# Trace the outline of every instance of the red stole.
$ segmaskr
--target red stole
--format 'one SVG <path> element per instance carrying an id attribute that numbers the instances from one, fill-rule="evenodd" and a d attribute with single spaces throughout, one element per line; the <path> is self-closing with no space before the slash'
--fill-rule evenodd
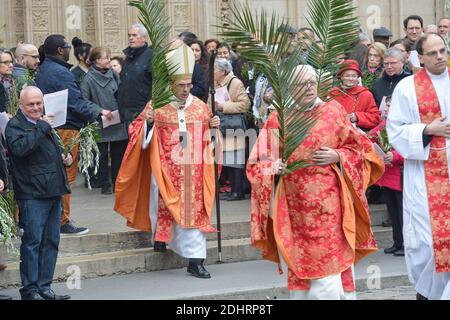
<path id="1" fill-rule="evenodd" d="M 430 154 L 428 160 L 424 161 L 426 183 L 431 226 L 436 270 L 438 272 L 450 272 L 450 187 L 445 137 L 441 137 L 433 136 L 430 146 Z M 419 111 L 422 123 L 428 124 L 437 118 L 442 117 L 438 97 L 434 88 L 432 82 L 425 69 L 421 69 L 414 77 L 415 86 Z"/>

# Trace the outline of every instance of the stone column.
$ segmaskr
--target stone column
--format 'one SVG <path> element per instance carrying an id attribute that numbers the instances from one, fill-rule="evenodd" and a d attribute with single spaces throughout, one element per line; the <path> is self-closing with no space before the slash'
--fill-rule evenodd
<path id="1" fill-rule="evenodd" d="M 111 51 L 113 55 L 121 54 L 122 50 L 127 46 L 127 25 L 128 7 L 127 2 L 119 0 L 96 0 L 94 8 L 95 26 L 96 24 L 95 32 L 97 43 L 96 45 L 108 47 Z"/>

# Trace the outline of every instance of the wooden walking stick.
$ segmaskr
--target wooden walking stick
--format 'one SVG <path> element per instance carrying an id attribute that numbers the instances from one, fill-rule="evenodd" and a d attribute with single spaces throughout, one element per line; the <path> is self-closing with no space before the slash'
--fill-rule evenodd
<path id="1" fill-rule="evenodd" d="M 214 162 L 215 184 L 215 193 L 216 215 L 218 235 L 218 262 L 221 263 L 222 261 L 221 231 L 220 209 L 219 186 L 219 182 L 218 165 L 216 159 L 216 153 L 218 150 L 217 146 L 218 142 L 217 135 L 220 134 L 219 129 L 216 129 L 215 135 L 212 135 L 212 140 L 214 144 Z M 209 89 L 210 89 L 212 113 L 216 116 L 215 97 L 214 69 L 215 60 L 217 54 L 217 50 L 212 50 L 209 63 Z"/>

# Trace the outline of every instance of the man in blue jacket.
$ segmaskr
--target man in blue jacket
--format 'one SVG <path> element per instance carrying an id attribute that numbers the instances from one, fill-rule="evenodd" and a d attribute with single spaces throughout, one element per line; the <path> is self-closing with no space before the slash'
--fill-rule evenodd
<path id="1" fill-rule="evenodd" d="M 40 67 L 36 79 L 36 85 L 46 94 L 68 89 L 68 100 L 67 119 L 65 125 L 58 128 L 58 132 L 65 146 L 67 146 L 72 138 L 79 136 L 79 131 L 86 123 L 95 121 L 100 114 L 110 116 L 110 111 L 99 108 L 87 100 L 84 99 L 81 93 L 80 88 L 72 72 L 69 71 L 72 65 L 68 64 L 71 47 L 63 35 L 49 35 L 44 42 L 44 50 L 46 58 Z M 70 220 L 70 195 L 64 196 L 64 208 L 61 223 L 61 233 L 82 235 L 89 232 L 88 228 L 76 227 Z M 67 168 L 67 174 L 70 187 L 72 187 L 77 175 L 78 153 L 78 143 L 71 151 L 74 161 L 74 165 Z"/>
<path id="2" fill-rule="evenodd" d="M 62 196 L 70 192 L 65 167 L 73 164 L 70 153 L 65 157 L 52 131 L 54 118 L 52 114 L 43 115 L 43 94 L 37 87 L 27 86 L 20 94 L 20 109 L 14 117 L 9 121 L 5 132 L 6 140 L 11 160 L 11 170 L 15 195 L 20 211 L 20 226 L 24 231 L 20 251 L 20 273 L 23 287 L 19 290 L 23 300 L 68 300 L 69 296 L 56 295 L 51 288 L 58 252 L 58 247 L 60 239 L 60 227 L 61 205 Z"/>

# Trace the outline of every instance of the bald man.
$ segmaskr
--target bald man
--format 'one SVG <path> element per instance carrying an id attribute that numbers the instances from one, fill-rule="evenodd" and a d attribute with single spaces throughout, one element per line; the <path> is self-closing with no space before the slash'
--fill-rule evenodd
<path id="1" fill-rule="evenodd" d="M 65 167 L 74 163 L 70 155 L 64 156 L 52 131 L 52 126 L 54 119 L 52 114 L 43 115 L 43 94 L 39 88 L 32 86 L 28 86 L 20 93 L 20 109 L 17 113 L 8 123 L 5 133 L 10 158 L 15 197 L 20 210 L 19 226 L 24 230 L 20 251 L 20 271 L 22 286 L 20 292 L 22 300 L 67 300 L 71 297 L 57 295 L 51 290 L 51 286 L 57 259 L 60 236 L 60 223 L 62 207 L 62 196 L 70 192 Z"/>
<path id="2" fill-rule="evenodd" d="M 20 91 L 24 86 L 29 85 L 36 85 L 34 80 L 36 72 L 40 62 L 38 49 L 34 45 L 30 44 L 20 44 L 16 49 L 16 56 L 17 62 L 14 66 L 14 69 L 12 74 L 14 78 L 18 81 L 18 90 Z"/>

